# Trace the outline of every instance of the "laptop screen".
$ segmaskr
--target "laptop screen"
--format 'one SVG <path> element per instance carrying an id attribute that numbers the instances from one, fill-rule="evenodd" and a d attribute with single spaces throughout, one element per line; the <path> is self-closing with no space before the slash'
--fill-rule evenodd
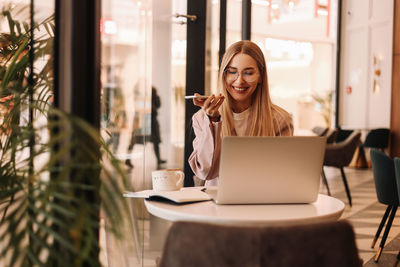
<path id="1" fill-rule="evenodd" d="M 317 200 L 326 142 L 326 137 L 312 136 L 294 136 L 292 137 L 227 137 L 223 139 L 222 144 L 218 191 L 216 202 L 220 204 L 289 203 L 309 203 Z"/>

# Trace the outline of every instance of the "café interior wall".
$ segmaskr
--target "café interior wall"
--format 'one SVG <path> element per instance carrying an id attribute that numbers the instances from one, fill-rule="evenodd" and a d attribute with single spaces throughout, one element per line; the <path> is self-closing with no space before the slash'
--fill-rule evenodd
<path id="1" fill-rule="evenodd" d="M 340 77 L 339 124 L 342 128 L 357 129 L 366 130 L 374 128 L 390 128 L 391 108 L 392 55 L 393 19 L 391 12 L 394 10 L 390 1 L 382 2 L 382 4 L 376 5 L 377 2 L 370 2 L 362 7 L 356 6 L 359 2 L 353 1 L 347 5 L 343 5 L 342 14 L 345 14 L 342 19 L 342 49 L 341 54 L 342 60 Z M 379 75 L 374 74 L 378 68 L 380 70 Z M 374 80 L 376 80 L 377 87 L 374 86 Z"/>
<path id="2" fill-rule="evenodd" d="M 368 78 L 367 80 L 361 80 L 358 87 L 352 87 L 351 93 L 342 83 L 340 91 L 341 99 L 340 103 L 342 112 L 339 113 L 339 123 L 342 128 L 362 129 L 377 128 L 383 127 L 386 128 L 390 128 L 390 117 L 391 87 L 390 82 L 384 86 L 381 87 L 381 90 L 373 95 L 371 83 Z M 373 112 L 369 111 L 373 108 Z"/>
<path id="3" fill-rule="evenodd" d="M 352 92 L 350 96 L 345 90 L 341 90 L 342 95 L 343 93 L 341 104 L 343 113 L 339 113 L 340 118 L 339 123 L 342 128 L 363 129 L 361 130 L 372 128 L 390 128 L 390 107 L 391 87 L 386 87 L 385 90 L 380 92 L 381 96 L 371 101 L 368 96 L 368 90 L 372 90 L 372 88 L 366 85 L 365 89 L 362 89 L 357 92 Z M 368 112 L 371 106 L 375 106 L 375 113 Z M 390 101 L 387 101 L 388 97 Z"/>

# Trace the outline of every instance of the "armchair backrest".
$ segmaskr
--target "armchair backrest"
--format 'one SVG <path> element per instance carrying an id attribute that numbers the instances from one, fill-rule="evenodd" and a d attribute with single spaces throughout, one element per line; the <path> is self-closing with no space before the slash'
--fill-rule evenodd
<path id="1" fill-rule="evenodd" d="M 330 166 L 341 167 L 348 166 L 352 159 L 355 151 L 357 147 L 360 142 L 361 133 L 358 131 L 353 131 L 345 140 L 339 143 L 327 144 L 325 152 L 324 165 Z"/>
<path id="2" fill-rule="evenodd" d="M 342 142 L 348 138 L 354 131 L 355 130 L 349 130 L 341 129 L 339 126 L 337 135 L 336 139 L 336 143 L 338 143 Z"/>
<path id="3" fill-rule="evenodd" d="M 369 132 L 366 137 L 365 141 L 363 145 L 366 147 L 379 148 L 383 149 L 387 147 L 388 147 L 389 138 L 390 132 L 390 130 L 386 128 L 380 128 L 378 129 L 374 129 Z"/>
<path id="4" fill-rule="evenodd" d="M 334 143 L 336 141 L 337 133 L 338 135 L 338 130 L 335 128 L 330 128 L 325 135 L 327 137 L 327 141 L 328 145 L 330 143 Z"/>
<path id="5" fill-rule="evenodd" d="M 371 149 L 370 153 L 372 169 L 373 169 L 374 179 L 376 190 L 377 195 L 379 202 L 388 205 L 398 205 L 399 201 L 398 194 L 398 185 L 396 181 L 394 162 L 391 158 L 384 153 L 375 149 Z"/>
<path id="6" fill-rule="evenodd" d="M 327 133 L 328 129 L 327 127 L 315 126 L 314 128 L 313 126 L 312 132 L 319 136 L 323 136 Z"/>
<path id="7" fill-rule="evenodd" d="M 193 267 L 214 266 L 226 267 L 267 266 L 319 266 L 323 267 L 350 266 L 361 266 L 362 262 L 358 255 L 353 228 L 346 220 L 325 223 L 280 227 L 245 227 L 187 222 L 177 222 L 173 224 L 169 231 L 160 263 L 160 267 L 184 267 L 189 266 Z"/>
<path id="8" fill-rule="evenodd" d="M 400 158 L 398 157 L 397 157 L 395 158 L 394 159 L 395 172 L 397 187 L 397 192 L 398 194 L 400 199 L 400 194 L 398 192 L 400 192 Z M 400 200 L 399 198 L 399 202 L 400 204 Z"/>

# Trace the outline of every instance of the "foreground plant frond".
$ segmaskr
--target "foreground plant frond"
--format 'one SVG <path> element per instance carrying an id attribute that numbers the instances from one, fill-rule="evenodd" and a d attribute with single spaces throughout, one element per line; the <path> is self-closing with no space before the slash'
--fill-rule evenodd
<path id="1" fill-rule="evenodd" d="M 117 160 L 108 149 L 98 131 L 84 121 L 54 108 L 51 102 L 53 87 L 52 60 L 52 47 L 54 35 L 54 20 L 52 16 L 34 25 L 34 31 L 41 33 L 36 35 L 33 48 L 29 46 L 31 37 L 29 24 L 15 20 L 12 14 L 23 14 L 24 9 L 18 10 L 7 9 L 1 11 L 0 22 L 6 20 L 9 26 L 9 32 L 0 34 L 0 259 L 8 266 L 99 266 L 98 254 L 99 248 L 98 236 L 100 209 L 104 212 L 110 223 L 111 230 L 118 235 L 124 217 L 128 216 L 128 205 L 121 193 L 126 186 L 126 177 Z M 35 55 L 34 64 L 33 83 L 28 84 L 29 67 L 29 55 L 32 51 Z"/>

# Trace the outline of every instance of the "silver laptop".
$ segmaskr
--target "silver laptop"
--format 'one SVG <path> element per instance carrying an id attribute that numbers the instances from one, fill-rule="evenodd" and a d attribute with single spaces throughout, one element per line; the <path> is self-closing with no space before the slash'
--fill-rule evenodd
<path id="1" fill-rule="evenodd" d="M 310 203 L 317 200 L 326 142 L 326 137 L 302 136 L 292 137 L 227 137 L 223 139 L 222 144 L 218 190 L 214 199 L 217 204 L 243 204 Z"/>

